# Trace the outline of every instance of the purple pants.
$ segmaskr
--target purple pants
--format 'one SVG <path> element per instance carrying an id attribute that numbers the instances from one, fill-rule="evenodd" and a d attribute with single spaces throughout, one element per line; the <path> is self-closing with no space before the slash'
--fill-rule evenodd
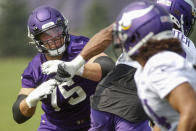
<path id="1" fill-rule="evenodd" d="M 96 110 L 92 109 L 91 110 L 91 128 L 87 131 L 151 131 L 151 129 L 149 125 L 147 120 L 137 123 L 132 123 L 119 117 L 116 115 L 109 113 Z"/>
<path id="2" fill-rule="evenodd" d="M 88 131 L 89 127 L 77 129 L 72 130 L 63 128 L 55 125 L 47 120 L 46 116 L 44 115 L 42 115 L 41 118 L 40 126 L 37 131 Z"/>

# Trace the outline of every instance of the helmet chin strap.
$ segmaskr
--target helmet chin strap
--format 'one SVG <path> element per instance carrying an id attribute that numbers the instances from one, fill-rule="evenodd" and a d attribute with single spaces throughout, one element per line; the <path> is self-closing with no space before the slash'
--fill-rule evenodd
<path id="1" fill-rule="evenodd" d="M 65 50 L 66 49 L 65 44 L 64 45 L 57 49 L 53 50 L 48 50 L 48 54 L 51 56 L 57 56 L 62 54 Z"/>

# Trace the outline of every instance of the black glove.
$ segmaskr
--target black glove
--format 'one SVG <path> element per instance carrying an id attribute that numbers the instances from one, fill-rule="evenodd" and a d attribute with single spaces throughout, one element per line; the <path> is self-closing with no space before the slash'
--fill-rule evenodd
<path id="1" fill-rule="evenodd" d="M 68 81 L 68 77 L 69 78 L 72 76 L 63 68 L 67 68 L 60 64 L 58 66 L 57 72 L 55 76 L 55 79 L 59 82 L 60 82 Z"/>

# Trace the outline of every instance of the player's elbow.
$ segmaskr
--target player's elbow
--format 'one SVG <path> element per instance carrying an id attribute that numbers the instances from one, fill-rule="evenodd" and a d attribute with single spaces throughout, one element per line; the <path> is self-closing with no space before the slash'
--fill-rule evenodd
<path id="1" fill-rule="evenodd" d="M 25 122 L 25 121 L 21 119 L 21 117 L 18 112 L 19 109 L 18 108 L 15 103 L 12 107 L 12 109 L 13 119 L 14 119 L 16 123 L 21 124 Z"/>

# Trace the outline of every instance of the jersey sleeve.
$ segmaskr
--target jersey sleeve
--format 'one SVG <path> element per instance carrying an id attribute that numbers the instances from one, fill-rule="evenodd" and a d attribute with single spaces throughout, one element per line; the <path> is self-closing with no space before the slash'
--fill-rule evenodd
<path id="1" fill-rule="evenodd" d="M 28 65 L 27 67 L 24 71 L 21 78 L 22 80 L 22 87 L 25 88 L 35 88 L 43 81 L 41 81 L 44 76 L 41 71 L 41 68 L 40 67 L 41 63 L 39 57 L 35 57 Z"/>
<path id="2" fill-rule="evenodd" d="M 148 80 L 152 89 L 157 93 L 160 98 L 164 98 L 165 97 L 174 89 L 179 85 L 189 80 L 188 79 L 183 73 L 186 69 L 184 63 L 185 65 L 183 58 L 175 57 L 173 57 L 171 56 L 170 60 L 168 60 L 162 59 L 164 60 L 159 59 L 160 63 L 156 64 L 150 68 L 148 73 L 149 75 Z"/>
<path id="3" fill-rule="evenodd" d="M 26 69 L 25 69 L 22 75 L 22 87 L 25 88 L 34 88 L 35 86 L 35 81 L 33 75 L 33 73 L 30 62 L 28 66 Z"/>

